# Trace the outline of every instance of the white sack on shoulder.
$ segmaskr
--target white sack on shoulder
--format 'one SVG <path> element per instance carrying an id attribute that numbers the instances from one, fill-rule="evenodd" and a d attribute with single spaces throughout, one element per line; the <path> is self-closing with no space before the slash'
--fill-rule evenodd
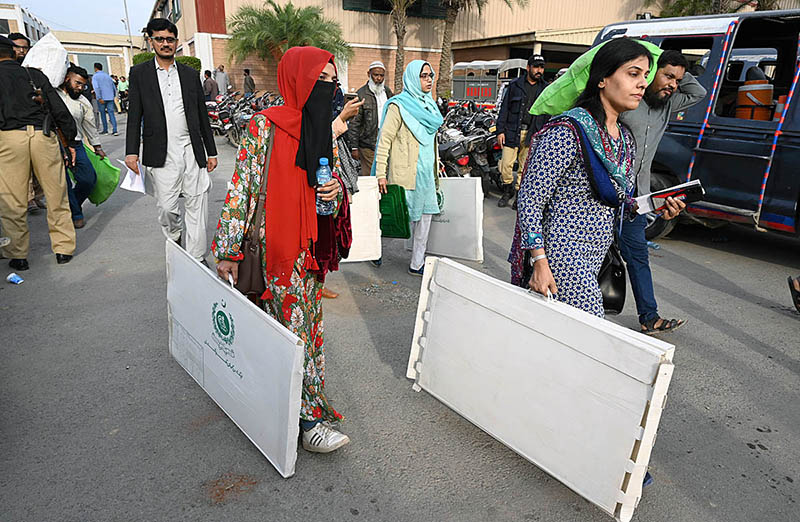
<path id="1" fill-rule="evenodd" d="M 68 66 L 68 54 L 66 50 L 52 32 L 49 32 L 31 47 L 23 63 L 23 66 L 39 69 L 46 75 L 54 88 L 58 88 L 63 83 Z"/>

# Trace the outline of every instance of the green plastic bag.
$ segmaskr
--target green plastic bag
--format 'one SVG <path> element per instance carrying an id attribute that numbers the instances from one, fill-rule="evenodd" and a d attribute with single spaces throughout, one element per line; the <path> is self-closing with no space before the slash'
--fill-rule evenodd
<path id="1" fill-rule="evenodd" d="M 94 151 L 91 147 L 84 143 L 83 146 L 90 161 L 97 175 L 97 181 L 92 191 L 88 197 L 89 201 L 97 205 L 99 205 L 108 199 L 116 189 L 119 183 L 120 173 L 120 169 L 112 165 L 108 157 L 101 159 Z M 72 172 L 68 170 L 70 177 L 74 183 L 74 176 Z"/>
<path id="2" fill-rule="evenodd" d="M 553 115 L 558 115 L 572 108 L 588 82 L 592 60 L 600 48 L 611 40 L 607 40 L 584 53 L 571 64 L 566 73 L 545 88 L 531 107 L 530 113 L 534 115 L 548 114 Z M 648 84 L 652 82 L 656 73 L 656 64 L 663 50 L 648 41 L 636 40 L 647 48 L 653 56 L 653 61 L 648 78 Z"/>
<path id="3" fill-rule="evenodd" d="M 379 204 L 381 214 L 380 223 L 381 232 L 383 237 L 407 239 L 411 236 L 408 207 L 404 188 L 398 185 L 387 185 L 387 193 L 382 195 Z"/>

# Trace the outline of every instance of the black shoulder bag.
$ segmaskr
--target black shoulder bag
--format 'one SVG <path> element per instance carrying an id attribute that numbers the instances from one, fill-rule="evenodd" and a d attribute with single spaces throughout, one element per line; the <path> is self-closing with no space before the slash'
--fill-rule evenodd
<path id="1" fill-rule="evenodd" d="M 626 269 L 618 245 L 618 240 L 615 233 L 614 240 L 608 250 L 597 276 L 598 282 L 603 298 L 603 304 L 605 312 L 612 315 L 620 314 L 624 308 L 627 287 L 626 278 Z M 580 147 L 583 153 L 582 158 L 589 177 L 590 185 L 595 196 L 602 204 L 609 205 L 611 199 L 608 195 L 608 187 L 600 187 L 592 174 L 594 168 L 605 168 L 596 157 L 592 158 L 593 152 L 587 140 L 582 131 L 578 137 L 581 142 Z M 522 280 L 525 287 L 533 274 L 532 255 L 532 250 L 527 250 L 523 257 L 523 263 Z M 580 130 L 580 123 L 574 122 L 575 126 Z"/>

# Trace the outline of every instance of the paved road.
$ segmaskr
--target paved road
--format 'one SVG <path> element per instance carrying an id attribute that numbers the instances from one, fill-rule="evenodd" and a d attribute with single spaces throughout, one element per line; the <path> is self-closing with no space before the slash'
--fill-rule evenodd
<path id="1" fill-rule="evenodd" d="M 364 263 L 349 265 L 331 277 L 329 285 L 342 293 L 338 300 L 325 302 L 329 394 L 347 418 L 344 428 L 354 442 L 337 453 L 321 457 L 300 450 L 296 476 L 285 481 L 167 352 L 164 245 L 151 198 L 118 191 L 106 204 L 86 209 L 87 226 L 78 232 L 78 253 L 70 265 L 58 266 L 48 248 L 45 214 L 33 215 L 31 266 L 21 286 L 0 285 L 0 332 L 3 360 L 0 371 L 0 518 L 4 521 L 208 520 L 543 521 L 606 521 L 608 516 L 426 394 L 413 392 L 405 374 L 420 279 L 405 274 L 407 255 L 396 241 L 386 241 L 383 268 Z M 800 274 L 800 243 L 733 227 L 717 231 L 683 226 L 652 255 L 657 294 L 664 315 L 690 318 L 690 324 L 667 339 L 677 345 L 675 376 L 650 467 L 657 483 L 646 490 L 635 519 L 643 521 L 797 521 L 800 504 L 800 317 L 790 306 L 785 277 Z M 506 254 L 514 214 L 486 203 L 486 273 L 506 279 Z M 220 168 L 214 175 L 209 221 L 214 225 L 232 168 L 234 150 L 220 141 Z M 635 328 L 633 300 L 615 321 Z M 122 136 L 106 140 L 113 158 L 123 157 Z"/>

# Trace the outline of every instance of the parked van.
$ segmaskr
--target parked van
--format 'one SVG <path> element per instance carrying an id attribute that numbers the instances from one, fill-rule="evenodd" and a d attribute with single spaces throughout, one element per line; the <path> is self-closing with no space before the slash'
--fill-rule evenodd
<path id="1" fill-rule="evenodd" d="M 687 180 L 692 162 L 691 179 L 700 179 L 706 191 L 705 200 L 689 206 L 686 217 L 710 226 L 731 222 L 750 224 L 761 230 L 797 235 L 800 206 L 800 95 L 796 92 L 800 39 L 800 9 L 623 22 L 607 26 L 597 36 L 595 44 L 616 37 L 631 37 L 650 41 L 664 49 L 678 50 L 686 56 L 690 65 L 689 72 L 695 75 L 708 91 L 707 98 L 689 109 L 673 114 L 653 163 L 652 189 L 665 188 Z M 671 231 L 676 221 L 666 221 L 653 217 L 647 228 L 648 238 L 662 237 Z M 705 123 L 702 140 L 697 139 Z M 785 110 L 785 119 L 782 125 L 779 121 Z M 772 147 L 777 135 L 777 147 Z"/>

